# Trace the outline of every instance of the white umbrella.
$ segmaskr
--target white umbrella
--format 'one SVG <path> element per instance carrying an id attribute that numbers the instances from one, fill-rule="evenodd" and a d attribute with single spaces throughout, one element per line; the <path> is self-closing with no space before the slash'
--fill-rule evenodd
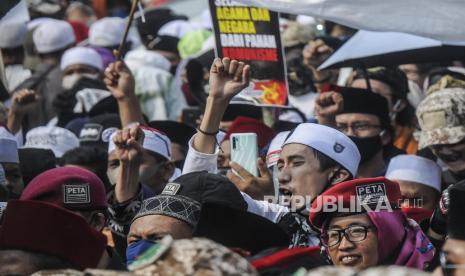
<path id="1" fill-rule="evenodd" d="M 236 0 L 239 2 L 254 6 L 264 7 L 275 11 L 296 14 L 303 14 L 332 21 L 358 29 L 377 31 L 388 31 L 403 32 L 443 40 L 449 40 L 460 41 L 465 40 L 465 32 L 462 27 L 465 25 L 465 6 L 463 0 L 352 0 Z"/>
<path id="2" fill-rule="evenodd" d="M 465 58 L 465 42 L 444 42 L 437 40 L 404 33 L 392 32 L 375 32 L 362 30 L 358 32 L 329 57 L 319 68 L 320 70 L 329 68 L 352 67 L 364 66 L 366 67 L 394 65 L 448 60 L 461 59 Z"/>

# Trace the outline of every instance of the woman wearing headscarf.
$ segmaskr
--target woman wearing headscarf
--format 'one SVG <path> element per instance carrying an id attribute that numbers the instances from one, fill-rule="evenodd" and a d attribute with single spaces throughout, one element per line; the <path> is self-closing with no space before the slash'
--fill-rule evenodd
<path id="1" fill-rule="evenodd" d="M 321 238 L 322 248 L 326 253 L 330 261 L 336 266 L 344 266 L 359 270 L 381 265 L 396 265 L 419 269 L 427 269 L 434 256 L 434 247 L 416 223 L 406 217 L 398 206 L 401 196 L 399 185 L 383 177 L 374 178 L 358 179 L 339 184 L 329 189 L 318 197 L 313 203 L 310 215 L 310 222 L 321 230 Z"/>

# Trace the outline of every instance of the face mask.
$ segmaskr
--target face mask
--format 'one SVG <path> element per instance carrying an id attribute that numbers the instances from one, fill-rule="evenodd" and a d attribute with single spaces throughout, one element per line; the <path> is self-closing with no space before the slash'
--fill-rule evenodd
<path id="1" fill-rule="evenodd" d="M 131 244 L 127 247 L 126 252 L 127 265 L 128 265 L 135 261 L 137 257 L 141 255 L 148 249 L 152 246 L 156 244 L 156 242 L 149 240 L 140 240 L 136 242 Z"/>
<path id="2" fill-rule="evenodd" d="M 65 89 L 70 89 L 83 77 L 85 77 L 91 79 L 96 79 L 98 78 L 98 74 L 92 74 L 86 73 L 82 74 L 78 73 L 74 73 L 74 74 L 64 76 L 62 80 L 62 87 Z"/>
<path id="3" fill-rule="evenodd" d="M 377 153 L 381 150 L 383 146 L 382 144 L 381 137 L 377 135 L 373 137 L 363 138 L 357 138 L 359 137 L 350 136 L 350 138 L 356 145 L 361 155 L 361 159 L 360 164 L 362 164 L 372 159 L 375 155 Z"/>
<path id="4" fill-rule="evenodd" d="M 111 170 L 107 171 L 107 177 L 109 181 L 109 183 L 113 186 L 115 186 L 117 181 L 118 174 L 118 170 L 117 169 L 115 170 Z"/>

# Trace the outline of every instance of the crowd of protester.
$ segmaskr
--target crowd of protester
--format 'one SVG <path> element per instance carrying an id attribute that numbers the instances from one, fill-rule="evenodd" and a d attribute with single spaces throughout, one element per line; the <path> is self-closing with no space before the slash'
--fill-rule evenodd
<path id="1" fill-rule="evenodd" d="M 161 275 L 429 275 L 465 275 L 465 64 L 460 60 L 384 67 L 318 70 L 319 66 L 357 31 L 348 27 L 301 16 L 281 14 L 280 22 L 289 88 L 288 103 L 294 110 L 260 106 L 239 94 L 249 86 L 253 68 L 241 61 L 215 57 L 214 31 L 208 10 L 196 19 L 159 5 L 159 1 L 141 1 L 144 11 L 137 12 L 125 42 L 121 45 L 131 4 L 124 0 L 90 1 L 27 1 L 31 21 L 23 23 L 0 22 L 0 47 L 3 64 L 2 75 L 3 94 L 0 107 L 0 275 Z M 258 146 L 257 177 L 231 159 L 231 138 L 235 133 L 256 133 Z"/>

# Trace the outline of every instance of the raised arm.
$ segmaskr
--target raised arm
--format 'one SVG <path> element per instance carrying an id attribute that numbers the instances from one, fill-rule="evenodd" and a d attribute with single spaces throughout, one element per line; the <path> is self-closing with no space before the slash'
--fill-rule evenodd
<path id="1" fill-rule="evenodd" d="M 118 176 L 115 187 L 115 200 L 119 203 L 123 203 L 136 197 L 140 190 L 139 177 L 139 168 L 143 152 L 142 144 L 144 139 L 144 132 L 138 127 L 131 127 L 133 128 L 128 128 L 118 131 L 113 138 L 116 148 L 116 153 L 120 162 Z"/>
<path id="2" fill-rule="evenodd" d="M 141 109 L 137 98 L 135 94 L 135 81 L 133 75 L 123 61 L 117 61 L 112 63 L 106 68 L 104 81 L 108 89 L 116 99 L 118 104 L 120 117 L 123 127 L 125 127 L 132 123 L 138 123 L 145 125 L 146 123 L 143 117 Z"/>
<path id="3" fill-rule="evenodd" d="M 324 93 L 321 93 L 318 97 L 315 103 L 315 115 L 319 123 L 319 124 L 326 125 L 332 127 L 336 127 L 336 121 L 335 119 L 337 114 L 343 111 L 344 105 L 344 100 L 341 94 L 336 92 L 328 92 Z"/>
<path id="4" fill-rule="evenodd" d="M 32 109 L 36 107 L 38 103 L 39 97 L 34 91 L 28 89 L 24 89 L 14 93 L 12 100 L 11 108 L 9 109 L 7 126 L 9 130 L 13 135 L 19 132 L 21 128 L 24 115 Z"/>
<path id="5" fill-rule="evenodd" d="M 249 85 L 250 77 L 250 66 L 238 61 L 227 58 L 220 59 L 216 58 L 213 63 L 210 72 L 210 80 L 209 78 L 210 90 L 207 98 L 205 112 L 201 123 L 193 141 L 193 146 L 196 151 L 209 154 L 214 153 L 216 148 L 216 134 L 219 129 L 220 122 L 227 107 L 232 98 L 239 93 Z"/>

